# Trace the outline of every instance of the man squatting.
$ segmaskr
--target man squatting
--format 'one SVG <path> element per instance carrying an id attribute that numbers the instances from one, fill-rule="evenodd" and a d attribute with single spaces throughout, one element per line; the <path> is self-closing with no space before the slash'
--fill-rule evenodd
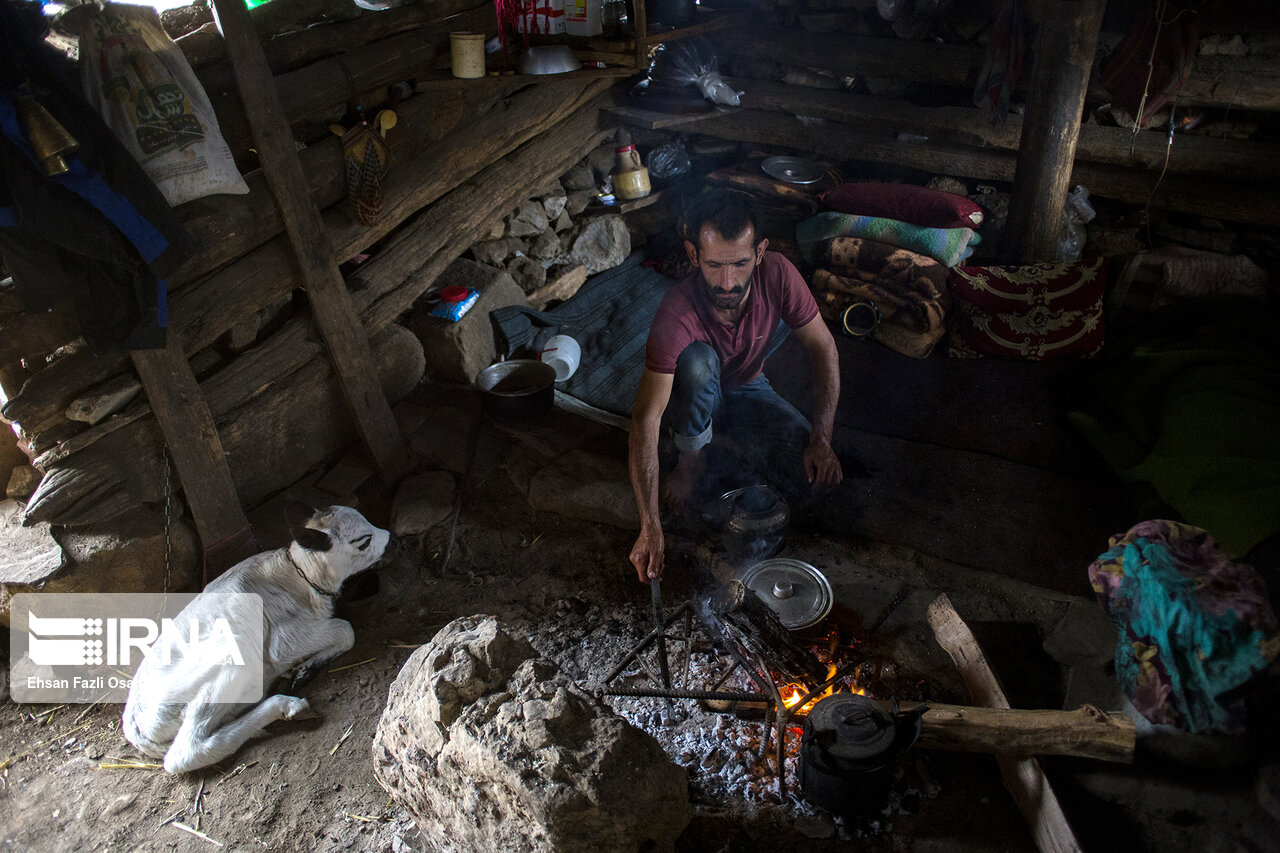
<path id="1" fill-rule="evenodd" d="M 637 392 L 629 441 L 629 470 L 642 526 L 629 558 L 642 582 L 662 576 L 665 540 L 659 513 L 659 439 L 665 425 L 678 456 L 673 470 L 666 476 L 662 497 L 673 509 L 686 510 L 699 494 L 707 448 L 713 439 L 731 438 L 765 478 L 789 500 L 801 500 L 842 481 L 842 467 L 830 444 L 839 390 L 838 357 L 833 337 L 818 312 L 816 301 L 795 266 L 781 254 L 767 251 L 768 240 L 760 237 L 760 217 L 750 196 L 734 190 L 714 190 L 698 199 L 686 222 L 684 247 L 696 271 L 671 288 L 660 303 L 648 335 L 645 367 Z M 808 350 L 812 366 L 814 424 L 776 393 L 762 372 L 769 340 L 781 320 Z"/>

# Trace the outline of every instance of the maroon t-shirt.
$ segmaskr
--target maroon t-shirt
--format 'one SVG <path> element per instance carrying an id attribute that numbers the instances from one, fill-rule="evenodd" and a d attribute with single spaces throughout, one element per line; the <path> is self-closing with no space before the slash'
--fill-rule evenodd
<path id="1" fill-rule="evenodd" d="M 675 285 L 663 298 L 650 328 L 646 351 L 646 368 L 657 373 L 674 374 L 678 356 L 691 343 L 698 341 L 709 343 L 721 358 L 721 387 L 733 388 L 755 379 L 761 372 L 769 340 L 780 319 L 793 329 L 809 324 L 819 312 L 816 301 L 797 269 L 782 254 L 766 251 L 753 274 L 744 312 L 735 325 L 720 322 L 700 274 L 696 271 Z"/>

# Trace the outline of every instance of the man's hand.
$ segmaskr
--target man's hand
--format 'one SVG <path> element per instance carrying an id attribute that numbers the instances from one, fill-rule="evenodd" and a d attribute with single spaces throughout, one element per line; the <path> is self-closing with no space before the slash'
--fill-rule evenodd
<path id="1" fill-rule="evenodd" d="M 842 467 L 830 444 L 822 441 L 811 441 L 807 446 L 804 453 L 804 465 L 809 482 L 816 488 L 827 488 L 835 486 L 842 481 L 843 477 Z"/>
<path id="2" fill-rule="evenodd" d="M 630 554 L 630 561 L 636 569 L 639 580 L 644 583 L 648 583 L 651 579 L 660 577 L 663 569 L 664 547 L 664 538 L 661 529 L 649 530 L 643 528 Z"/>

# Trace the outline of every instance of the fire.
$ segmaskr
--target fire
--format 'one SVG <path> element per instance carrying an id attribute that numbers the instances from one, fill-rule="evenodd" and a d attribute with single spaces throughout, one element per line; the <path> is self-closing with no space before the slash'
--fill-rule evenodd
<path id="1" fill-rule="evenodd" d="M 807 713 L 817 701 L 836 692 L 837 687 L 843 687 L 846 692 L 862 695 L 866 695 L 866 689 L 856 685 L 843 685 L 836 682 L 831 683 L 820 693 L 814 696 L 801 707 L 797 707 L 812 688 L 795 682 L 780 686 L 779 693 L 784 705 L 791 714 Z M 838 668 L 835 662 L 828 662 L 827 680 L 833 679 Z"/>

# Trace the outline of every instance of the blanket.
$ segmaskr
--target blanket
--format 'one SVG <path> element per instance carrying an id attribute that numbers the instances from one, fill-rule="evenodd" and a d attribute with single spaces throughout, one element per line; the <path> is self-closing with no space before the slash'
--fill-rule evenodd
<path id="1" fill-rule="evenodd" d="M 886 218 L 853 215 L 827 211 L 797 223 L 796 236 L 804 260 L 811 265 L 816 263 L 818 246 L 822 241 L 837 237 L 858 237 L 885 243 L 931 257 L 946 267 L 951 267 L 970 256 L 980 238 L 972 228 L 929 228 Z"/>

